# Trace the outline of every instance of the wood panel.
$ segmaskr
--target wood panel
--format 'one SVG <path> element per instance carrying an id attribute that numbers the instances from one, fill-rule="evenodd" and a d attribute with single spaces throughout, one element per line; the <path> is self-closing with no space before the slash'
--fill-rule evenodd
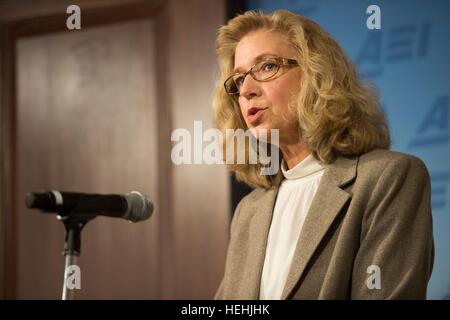
<path id="1" fill-rule="evenodd" d="M 171 229 L 169 234 L 173 238 L 171 262 L 166 261 L 166 266 L 170 268 L 172 275 L 164 274 L 165 288 L 163 297 L 179 299 L 203 299 L 212 298 L 219 284 L 224 268 L 226 248 L 229 231 L 229 201 L 230 197 L 228 175 L 225 167 L 220 165 L 193 165 L 173 166 L 172 171 L 173 196 L 172 203 L 173 216 L 169 225 Z M 168 12 L 168 49 L 170 62 L 167 66 L 169 81 L 173 128 L 187 128 L 193 137 L 194 121 L 201 120 L 205 130 L 212 126 L 212 96 L 218 73 L 214 49 L 214 42 L 217 29 L 223 22 L 225 14 L 225 3 L 220 1 L 189 0 L 191 1 L 173 1 L 165 8 Z"/>
<path id="2" fill-rule="evenodd" d="M 0 80 L 0 146 L 0 208 L 1 212 L 0 219 L 0 250 L 2 255 L 0 259 L 2 263 L 0 267 L 0 297 L 14 297 L 16 285 L 16 252 L 17 242 L 15 238 L 16 232 L 16 225 L 14 219 L 16 210 L 14 201 L 16 182 L 15 176 L 16 168 L 15 160 L 16 156 L 15 105 L 15 72 L 14 42 L 13 34 L 6 27 L 0 26 L 0 57 L 1 61 Z"/>
<path id="3" fill-rule="evenodd" d="M 106 193 L 125 193 L 135 189 L 144 192 L 153 198 L 157 195 L 156 146 L 156 119 L 157 109 L 153 68 L 153 23 L 149 20 L 94 28 L 79 33 L 61 33 L 22 39 L 17 42 L 17 69 L 18 195 L 24 195 L 27 191 L 51 189 Z M 159 211 L 157 201 L 155 213 L 150 221 L 137 224 L 130 224 L 122 220 L 99 218 L 89 223 L 83 233 L 83 250 L 80 262 L 83 284 L 80 297 L 89 298 L 100 296 L 105 298 L 142 297 L 150 298 L 158 296 L 158 227 Z M 50 215 L 44 215 L 23 208 L 23 200 L 20 196 L 16 205 L 18 209 L 18 296 L 22 298 L 58 298 L 61 290 L 61 277 L 56 277 L 63 268 L 61 250 L 64 236 L 62 224 Z"/>

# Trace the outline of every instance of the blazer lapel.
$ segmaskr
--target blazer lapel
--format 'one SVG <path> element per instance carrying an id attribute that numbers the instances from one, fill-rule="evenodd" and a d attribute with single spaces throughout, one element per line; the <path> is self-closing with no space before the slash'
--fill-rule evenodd
<path id="1" fill-rule="evenodd" d="M 287 299 L 300 279 L 311 257 L 339 212 L 344 205 L 349 199 L 352 196 L 345 191 L 341 187 L 355 179 L 356 173 L 357 158 L 339 158 L 330 165 L 325 165 L 325 170 L 316 193 L 310 207 L 303 226 L 296 248 L 286 283 L 282 295 L 282 299 Z"/>

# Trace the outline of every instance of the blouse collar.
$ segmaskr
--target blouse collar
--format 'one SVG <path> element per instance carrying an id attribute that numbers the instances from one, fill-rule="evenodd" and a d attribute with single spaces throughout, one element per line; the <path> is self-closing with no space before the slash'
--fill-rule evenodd
<path id="1" fill-rule="evenodd" d="M 281 165 L 282 172 L 284 177 L 289 180 L 292 180 L 306 177 L 324 169 L 324 168 L 316 158 L 310 153 L 308 156 L 291 169 L 287 169 L 286 161 L 283 158 Z"/>

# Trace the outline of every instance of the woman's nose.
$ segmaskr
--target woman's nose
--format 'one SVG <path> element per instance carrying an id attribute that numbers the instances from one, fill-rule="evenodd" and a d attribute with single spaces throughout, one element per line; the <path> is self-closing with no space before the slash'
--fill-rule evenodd
<path id="1" fill-rule="evenodd" d="M 246 99 L 250 99 L 255 96 L 260 96 L 261 92 L 260 82 L 257 81 L 253 79 L 251 75 L 250 74 L 245 77 L 245 78 L 243 83 L 240 88 L 240 96 L 242 96 L 246 98 Z"/>

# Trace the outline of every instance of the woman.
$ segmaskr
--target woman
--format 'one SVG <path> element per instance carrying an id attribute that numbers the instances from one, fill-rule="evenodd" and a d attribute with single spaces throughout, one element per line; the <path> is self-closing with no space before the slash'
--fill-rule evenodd
<path id="1" fill-rule="evenodd" d="M 216 125 L 223 133 L 227 129 L 249 129 L 257 139 L 264 130 L 279 130 L 278 148 L 281 154 L 281 170 L 272 175 L 261 175 L 262 163 L 230 165 L 238 179 L 256 188 L 239 203 L 233 218 L 224 276 L 216 295 L 217 299 L 425 299 L 427 284 L 432 270 L 434 255 L 430 201 L 430 184 L 428 172 L 422 161 L 410 155 L 388 151 L 390 139 L 386 122 L 376 94 L 359 80 L 354 67 L 335 41 L 316 24 L 304 17 L 285 11 L 277 11 L 272 14 L 248 12 L 233 19 L 219 30 L 216 46 L 222 76 L 214 100 Z M 224 139 L 224 149 L 230 142 Z"/>

